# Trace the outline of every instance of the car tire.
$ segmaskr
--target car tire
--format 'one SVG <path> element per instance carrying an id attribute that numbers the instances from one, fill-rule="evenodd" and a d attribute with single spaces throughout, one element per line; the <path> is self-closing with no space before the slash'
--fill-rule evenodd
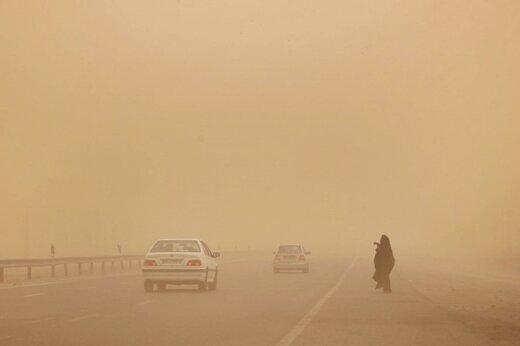
<path id="1" fill-rule="evenodd" d="M 161 291 L 161 292 L 166 290 L 166 283 L 157 283 L 158 290 Z"/>
<path id="2" fill-rule="evenodd" d="M 198 285 L 198 290 L 201 292 L 205 292 L 207 290 L 208 286 L 207 282 L 200 282 Z"/>
<path id="3" fill-rule="evenodd" d="M 208 283 L 208 289 L 212 291 L 217 289 L 217 287 L 218 279 L 217 281 L 218 276 L 218 272 L 215 273 L 214 281 L 210 283 Z"/>
<path id="4" fill-rule="evenodd" d="M 153 282 L 149 280 L 145 280 L 144 283 L 144 289 L 146 293 L 148 293 L 152 292 L 154 288 L 154 284 Z"/>

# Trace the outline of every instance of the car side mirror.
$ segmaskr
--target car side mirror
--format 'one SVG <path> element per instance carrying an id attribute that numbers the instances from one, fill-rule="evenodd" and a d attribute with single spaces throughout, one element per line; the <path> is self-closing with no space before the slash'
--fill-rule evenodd
<path id="1" fill-rule="evenodd" d="M 312 253 L 310 251 L 306 251 L 305 254 L 305 255 L 309 255 Z"/>
<path id="2" fill-rule="evenodd" d="M 213 252 L 213 257 L 216 258 L 220 258 L 221 256 L 220 252 Z"/>

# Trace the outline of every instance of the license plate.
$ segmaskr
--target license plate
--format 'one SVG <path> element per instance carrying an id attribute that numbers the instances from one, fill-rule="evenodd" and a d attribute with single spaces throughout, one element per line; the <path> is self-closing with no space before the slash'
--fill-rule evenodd
<path id="1" fill-rule="evenodd" d="M 162 259 L 162 263 L 165 264 L 178 264 L 182 263 L 182 259 Z"/>

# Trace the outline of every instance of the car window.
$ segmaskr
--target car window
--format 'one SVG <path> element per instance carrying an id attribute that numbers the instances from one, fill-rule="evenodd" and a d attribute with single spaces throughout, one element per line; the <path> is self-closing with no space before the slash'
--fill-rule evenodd
<path id="1" fill-rule="evenodd" d="M 207 245 L 208 244 L 205 244 L 202 240 L 201 243 L 203 247 L 203 249 L 206 255 L 211 257 L 213 256 L 211 251 Z"/>
<path id="2" fill-rule="evenodd" d="M 301 249 L 299 245 L 281 245 L 280 247 L 279 245 L 278 253 L 285 254 L 297 254 L 301 253 Z"/>
<path id="3" fill-rule="evenodd" d="M 150 252 L 154 253 L 163 252 L 201 252 L 200 247 L 197 241 L 193 240 L 160 240 L 153 246 Z"/>

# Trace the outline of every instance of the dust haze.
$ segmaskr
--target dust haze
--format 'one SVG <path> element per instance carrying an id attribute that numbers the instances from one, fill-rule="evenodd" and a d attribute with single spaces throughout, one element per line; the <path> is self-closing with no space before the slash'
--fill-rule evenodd
<path id="1" fill-rule="evenodd" d="M 369 1 L 151 0 L 0 0 L 0 346 L 257 345 L 295 346 L 304 345 L 446 345 L 519 345 L 520 335 L 520 1 L 509 0 L 437 1 L 387 0 Z"/>
<path id="2" fill-rule="evenodd" d="M 377 1 L 281 2 L 247 1 L 0 1 L 0 212 L 0 258 L 45 257 L 52 242 L 61 256 L 114 254 L 118 242 L 126 253 L 143 254 L 157 237 L 202 237 L 214 248 L 271 250 L 281 242 L 297 241 L 318 252 L 372 254 L 372 242 L 386 232 L 398 254 L 445 256 L 460 255 L 518 259 L 519 225 L 520 126 L 518 88 L 520 80 L 520 5 L 514 1 Z"/>

